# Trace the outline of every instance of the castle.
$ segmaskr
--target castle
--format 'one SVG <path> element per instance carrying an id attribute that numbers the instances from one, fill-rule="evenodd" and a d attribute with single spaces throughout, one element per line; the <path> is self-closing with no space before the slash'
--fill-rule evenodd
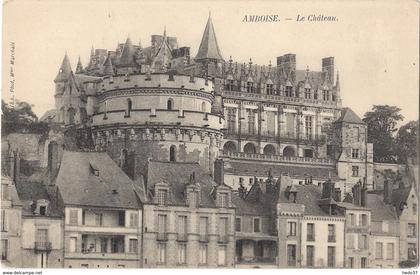
<path id="1" fill-rule="evenodd" d="M 88 65 L 83 67 L 80 57 L 74 72 L 66 53 L 55 79 L 55 110 L 50 117 L 50 122 L 61 130 L 43 144 L 43 163 L 31 176 L 19 176 L 22 155 L 15 152 L 7 159 L 8 172 L 2 189 L 9 204 L 5 211 L 21 213 L 22 226 L 10 235 L 16 238 L 20 229 L 30 231 L 29 237 L 22 236 L 22 255 L 31 255 L 38 260 L 30 262 L 31 257 L 18 258 L 19 252 L 9 253 L 10 261 L 20 266 L 57 267 L 234 267 L 397 267 L 401 262 L 417 259 L 417 216 L 418 200 L 412 179 L 406 176 L 403 169 L 373 162 L 373 145 L 367 142 L 367 125 L 349 108 L 342 107 L 339 76 L 332 57 L 322 58 L 322 71 L 300 70 L 296 68 L 296 55 L 290 53 L 277 57 L 276 65 L 263 66 L 224 59 L 218 44 L 213 23 L 209 16 L 196 56 L 190 56 L 190 47 L 179 47 L 177 38 L 168 36 L 165 29 L 162 35 L 152 35 L 150 47 L 135 45 L 129 37 L 114 50 L 92 49 Z M 20 241 L 11 237 L 1 245 L 8 250 L 9 243 Z M 30 192 L 35 185 L 39 192 Z"/>

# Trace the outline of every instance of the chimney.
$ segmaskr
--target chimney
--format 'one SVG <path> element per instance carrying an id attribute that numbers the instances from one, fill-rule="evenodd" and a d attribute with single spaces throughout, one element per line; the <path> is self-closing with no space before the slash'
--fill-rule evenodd
<path id="1" fill-rule="evenodd" d="M 51 141 L 48 145 L 48 185 L 53 185 L 53 181 L 57 174 L 59 168 L 58 151 L 58 145 L 55 141 Z"/>
<path id="2" fill-rule="evenodd" d="M 334 190 L 334 194 L 333 199 L 337 202 L 341 202 L 341 189 L 339 188 L 335 188 Z"/>
<path id="3" fill-rule="evenodd" d="M 323 75 L 325 78 L 328 73 L 328 77 L 332 84 L 334 81 L 334 57 L 327 57 L 322 59 L 322 69 Z"/>
<path id="4" fill-rule="evenodd" d="M 391 204 L 392 196 L 393 187 L 391 182 L 387 179 L 385 179 L 384 182 L 384 202 L 387 204 Z"/>
<path id="5" fill-rule="evenodd" d="M 217 159 L 214 163 L 214 180 L 217 184 L 218 185 L 223 185 L 224 183 L 224 163 L 223 159 Z"/>
<path id="6" fill-rule="evenodd" d="M 322 188 L 322 198 L 332 198 L 333 196 L 334 189 L 335 187 L 335 183 L 332 182 L 331 179 L 328 179 L 327 181 L 323 183 Z"/>
<path id="7" fill-rule="evenodd" d="M 366 177 L 364 177 L 363 180 L 363 185 L 361 191 L 361 206 L 366 207 L 367 203 L 367 188 Z"/>

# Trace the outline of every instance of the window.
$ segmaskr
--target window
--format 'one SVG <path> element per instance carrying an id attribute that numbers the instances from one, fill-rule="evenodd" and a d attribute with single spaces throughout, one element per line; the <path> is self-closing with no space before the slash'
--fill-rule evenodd
<path id="1" fill-rule="evenodd" d="M 354 249 L 354 235 L 352 234 L 348 234 L 347 241 L 347 248 L 352 249 Z"/>
<path id="2" fill-rule="evenodd" d="M 167 216 L 165 215 L 158 215 L 158 232 L 161 233 L 166 233 L 167 220 Z"/>
<path id="3" fill-rule="evenodd" d="M 357 166 L 352 166 L 352 176 L 355 177 L 359 176 L 359 167 Z"/>
<path id="4" fill-rule="evenodd" d="M 8 230 L 8 220 L 7 211 L 4 209 L 2 209 L 1 212 L 1 232 L 7 232 Z"/>
<path id="5" fill-rule="evenodd" d="M 136 239 L 129 239 L 129 252 L 132 253 L 137 253 L 138 249 L 138 240 Z"/>
<path id="6" fill-rule="evenodd" d="M 352 158 L 355 159 L 359 158 L 359 149 L 352 149 Z"/>
<path id="7" fill-rule="evenodd" d="M 207 238 L 208 232 L 208 217 L 200 217 L 200 236 L 206 238 Z"/>
<path id="8" fill-rule="evenodd" d="M 173 144 L 170 148 L 170 152 L 169 161 L 174 162 L 176 161 L 176 148 Z"/>
<path id="9" fill-rule="evenodd" d="M 222 217 L 221 219 L 220 217 L 219 228 L 219 236 L 224 237 L 226 237 L 228 233 L 228 218 L 226 217 Z"/>
<path id="10" fill-rule="evenodd" d="M 220 245 L 218 248 L 218 265 L 221 266 L 225 266 L 226 264 L 226 257 L 227 247 L 224 245 Z"/>
<path id="11" fill-rule="evenodd" d="M 328 242 L 334 242 L 336 241 L 335 236 L 335 225 L 333 224 L 329 224 L 328 227 Z"/>
<path id="12" fill-rule="evenodd" d="M 318 98 L 318 92 L 316 89 L 314 92 L 314 99 L 317 100 Z"/>
<path id="13" fill-rule="evenodd" d="M 378 259 L 382 259 L 383 257 L 383 244 L 380 242 L 376 242 L 375 247 L 375 258 Z"/>
<path id="14" fill-rule="evenodd" d="M 106 253 L 107 251 L 108 243 L 108 239 L 103 237 L 101 238 L 100 239 L 100 252 L 102 253 Z"/>
<path id="15" fill-rule="evenodd" d="M 305 94 L 304 92 L 305 96 L 305 99 L 310 99 L 311 97 L 311 89 L 309 88 L 305 88 Z"/>
<path id="16" fill-rule="evenodd" d="M 251 135 L 255 135 L 255 117 L 254 110 L 250 109 L 247 109 L 248 126 L 248 133 Z"/>
<path id="17" fill-rule="evenodd" d="M 226 193 L 220 193 L 219 196 L 219 207 L 225 208 L 228 207 L 228 194 Z"/>
<path id="18" fill-rule="evenodd" d="M 368 239 L 367 235 L 360 235 L 359 238 L 359 249 L 367 249 L 368 247 Z"/>
<path id="19" fill-rule="evenodd" d="M 178 232 L 179 236 L 183 238 L 186 237 L 187 231 L 187 216 L 178 216 Z"/>
<path id="20" fill-rule="evenodd" d="M 330 95 L 329 90 L 323 90 L 323 100 L 325 101 L 329 100 L 329 93 Z"/>
<path id="21" fill-rule="evenodd" d="M 138 213 L 130 213 L 130 227 L 137 227 L 138 225 Z"/>
<path id="22" fill-rule="evenodd" d="M 394 244 L 392 243 L 388 243 L 386 246 L 386 259 L 391 260 L 395 259 L 394 258 Z"/>
<path id="23" fill-rule="evenodd" d="M 127 106 L 126 113 L 126 117 L 130 117 L 131 112 L 132 108 L 132 101 L 131 99 L 127 99 Z"/>
<path id="24" fill-rule="evenodd" d="M 412 223 L 409 223 L 407 229 L 407 233 L 408 237 L 415 237 L 416 235 L 416 224 Z"/>
<path id="25" fill-rule="evenodd" d="M 36 234 L 36 242 L 43 243 L 49 242 L 48 241 L 48 229 L 37 229 Z"/>
<path id="26" fill-rule="evenodd" d="M 69 252 L 76 252 L 77 244 L 77 238 L 75 237 L 70 237 L 69 242 Z M 106 252 L 105 250 L 104 252 Z"/>
<path id="27" fill-rule="evenodd" d="M 314 265 L 314 246 L 307 246 L 306 257 L 306 263 L 307 267 L 313 267 Z"/>
<path id="28" fill-rule="evenodd" d="M 315 241 L 315 224 L 313 223 L 308 223 L 307 226 L 307 241 Z"/>
<path id="29" fill-rule="evenodd" d="M 292 97 L 292 86 L 286 86 L 285 95 L 287 97 Z"/>
<path id="30" fill-rule="evenodd" d="M 296 236 L 296 222 L 288 222 L 288 236 Z"/>
<path id="31" fill-rule="evenodd" d="M 352 257 L 347 258 L 349 259 L 348 264 L 349 262 L 349 266 L 348 267 L 350 268 L 354 268 L 354 258 Z"/>
<path id="32" fill-rule="evenodd" d="M 241 218 L 235 218 L 235 231 L 237 232 L 241 232 Z"/>
<path id="33" fill-rule="evenodd" d="M 330 267 L 335 267 L 335 247 L 331 246 L 329 246 L 328 249 L 328 259 L 327 266 Z"/>
<path id="34" fill-rule="evenodd" d="M 355 226 L 356 225 L 355 216 L 353 213 L 350 213 L 348 216 L 349 221 L 351 226 Z"/>
<path id="35" fill-rule="evenodd" d="M 254 224 L 253 222 L 254 228 L 254 232 L 256 233 L 260 232 L 261 228 L 260 230 L 260 219 L 258 218 L 254 218 Z"/>
<path id="36" fill-rule="evenodd" d="M 226 86 L 226 90 L 229 91 L 233 91 L 234 84 L 234 80 L 230 79 L 231 80 L 227 80 Z"/>
<path id="37" fill-rule="evenodd" d="M 361 225 L 363 226 L 367 226 L 368 224 L 368 219 L 367 214 L 361 214 Z"/>
<path id="38" fill-rule="evenodd" d="M 182 243 L 178 245 L 178 263 L 181 264 L 185 264 L 186 262 L 186 250 L 187 248 L 185 243 Z"/>
<path id="39" fill-rule="evenodd" d="M 234 108 L 227 108 L 227 123 L 228 133 L 232 134 L 235 133 L 236 125 L 236 109 Z"/>
<path id="40" fill-rule="evenodd" d="M 89 264 L 81 264 L 81 268 L 89 268 Z"/>
<path id="41" fill-rule="evenodd" d="M 95 216 L 95 222 L 96 226 L 102 226 L 103 218 L 103 214 L 101 213 L 96 213 Z"/>
<path id="42" fill-rule="evenodd" d="M 168 99 L 167 104 L 167 110 L 172 110 L 173 108 L 173 100 L 172 99 Z"/>
<path id="43" fill-rule="evenodd" d="M 166 244 L 164 243 L 158 243 L 158 263 L 163 264 L 161 263 L 165 263 L 166 259 Z"/>
<path id="44" fill-rule="evenodd" d="M 44 206 L 40 206 L 39 209 L 39 213 L 40 215 L 45 216 L 46 214 L 46 208 L 48 207 Z"/>
<path id="45" fill-rule="evenodd" d="M 161 189 L 157 191 L 157 201 L 159 205 L 166 205 L 167 203 L 168 191 L 166 190 Z"/>
<path id="46" fill-rule="evenodd" d="M 312 140 L 312 116 L 305 116 L 305 131 L 306 137 L 308 140 Z"/>
<path id="47" fill-rule="evenodd" d="M 365 257 L 361 257 L 361 268 L 366 268 L 367 266 L 367 258 Z"/>
<path id="48" fill-rule="evenodd" d="M 287 245 L 287 258 L 288 266 L 296 266 L 296 245 Z"/>
<path id="49" fill-rule="evenodd" d="M 118 211 L 118 226 L 125 226 L 125 211 Z"/>
<path id="50" fill-rule="evenodd" d="M 328 144 L 327 147 L 327 156 L 332 157 L 333 155 L 333 149 L 332 145 Z"/>
<path id="51" fill-rule="evenodd" d="M 78 223 L 78 210 L 70 210 L 70 218 L 69 220 L 71 225 L 77 225 Z"/>
<path id="52" fill-rule="evenodd" d="M 417 259 L 417 253 L 416 244 L 414 243 L 408 243 L 408 259 L 413 260 Z"/>
<path id="53" fill-rule="evenodd" d="M 383 220 L 382 223 L 382 231 L 384 232 L 388 232 L 389 230 L 389 223 L 387 221 Z"/>
<path id="54" fill-rule="evenodd" d="M 1 260 L 8 260 L 8 240 L 6 239 L 2 239 L 1 242 Z"/>
<path id="55" fill-rule="evenodd" d="M 266 84 L 266 91 L 267 95 L 272 95 L 273 93 L 273 84 Z"/>
<path id="56" fill-rule="evenodd" d="M 412 209 L 413 215 L 417 215 L 417 210 L 418 206 L 417 208 L 417 203 L 413 203 L 412 205 Z"/>
<path id="57" fill-rule="evenodd" d="M 203 265 L 207 264 L 207 254 L 208 248 L 207 244 L 200 244 L 199 249 L 199 262 L 202 266 Z"/>
<path id="58" fill-rule="evenodd" d="M 251 81 L 248 81 L 247 84 L 247 92 L 249 93 L 253 93 L 254 91 L 254 85 L 252 84 L 255 84 Z"/>

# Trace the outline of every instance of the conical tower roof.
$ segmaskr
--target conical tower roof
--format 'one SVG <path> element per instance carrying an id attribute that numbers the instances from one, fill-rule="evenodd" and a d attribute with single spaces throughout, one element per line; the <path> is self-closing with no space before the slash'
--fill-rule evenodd
<path id="1" fill-rule="evenodd" d="M 69 77 L 72 72 L 72 71 L 69 59 L 67 53 L 68 52 L 66 52 L 61 65 L 58 73 L 54 81 L 56 82 L 68 80 Z"/>
<path id="2" fill-rule="evenodd" d="M 130 37 L 128 37 L 124 46 L 122 52 L 120 60 L 119 65 L 124 66 L 130 66 L 135 65 L 134 58 L 135 50 L 132 44 Z"/>
<path id="3" fill-rule="evenodd" d="M 83 72 L 83 65 L 82 65 L 80 56 L 79 56 L 77 65 L 76 70 L 76 74 L 79 74 Z"/>
<path id="4" fill-rule="evenodd" d="M 108 53 L 108 56 L 104 64 L 104 69 L 103 74 L 106 75 L 113 75 L 114 73 L 113 67 L 110 55 Z"/>
<path id="5" fill-rule="evenodd" d="M 205 29 L 200 45 L 198 52 L 195 59 L 197 60 L 206 59 L 210 59 L 223 60 L 217 41 L 213 25 L 211 18 L 211 16 L 209 16 Z"/>

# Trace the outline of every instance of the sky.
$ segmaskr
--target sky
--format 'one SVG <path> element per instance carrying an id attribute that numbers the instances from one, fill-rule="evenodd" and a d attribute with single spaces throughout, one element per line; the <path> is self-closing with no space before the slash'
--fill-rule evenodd
<path id="1" fill-rule="evenodd" d="M 268 65 L 269 61 L 276 64 L 276 57 L 288 53 L 296 53 L 297 69 L 320 70 L 322 57 L 334 56 L 336 68 L 339 72 L 343 106 L 350 107 L 361 117 L 375 105 L 395 105 L 401 108 L 406 121 L 418 119 L 419 101 L 419 39 L 419 11 L 417 2 L 408 0 L 354 1 L 211 1 L 56 1 L 11 0 L 3 5 L 3 79 L 2 99 L 9 100 L 12 89 L 16 99 L 33 104 L 36 113 L 39 117 L 46 111 L 54 108 L 54 80 L 66 50 L 70 58 L 74 71 L 79 55 L 84 66 L 88 64 L 91 47 L 115 50 L 118 42 L 124 42 L 129 34 L 134 44 L 141 41 L 143 47 L 149 46 L 151 34 L 162 34 L 166 25 L 167 35 L 177 37 L 179 46 L 190 46 L 192 56 L 196 55 L 210 10 L 220 50 L 227 61 L 231 55 L 234 61 L 248 62 L 251 57 L 254 64 Z M 279 22 L 252 23 L 243 21 L 244 15 L 279 15 Z M 335 16 L 338 20 L 334 22 L 297 22 L 296 17 L 313 15 Z M 13 54 L 15 63 L 11 66 L 10 59 Z M 9 76 L 12 69 L 15 76 Z"/>

